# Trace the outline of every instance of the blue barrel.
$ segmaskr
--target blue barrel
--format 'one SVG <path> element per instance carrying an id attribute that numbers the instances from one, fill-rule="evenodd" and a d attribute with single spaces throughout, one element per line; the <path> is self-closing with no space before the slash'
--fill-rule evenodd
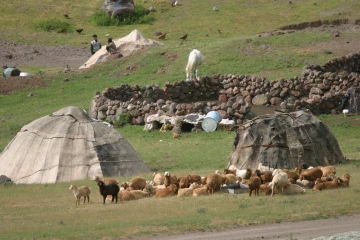
<path id="1" fill-rule="evenodd" d="M 208 132 L 212 132 L 216 130 L 218 123 L 220 123 L 222 119 L 220 115 L 217 111 L 210 111 L 203 120 L 202 123 L 202 127 L 204 131 Z"/>
<path id="2" fill-rule="evenodd" d="M 6 68 L 3 73 L 4 78 L 5 77 L 18 76 L 19 76 L 21 71 L 19 69 L 13 68 Z"/>

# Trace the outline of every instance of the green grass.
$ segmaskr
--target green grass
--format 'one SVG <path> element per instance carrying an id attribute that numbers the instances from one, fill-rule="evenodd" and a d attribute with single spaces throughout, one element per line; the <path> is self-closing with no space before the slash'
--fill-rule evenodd
<path id="1" fill-rule="evenodd" d="M 312 0 L 295 1 L 291 6 L 286 0 L 228 1 L 218 1 L 219 12 L 212 11 L 213 1 L 182 1 L 182 6 L 170 7 L 167 0 L 146 1 L 145 8 L 153 4 L 158 11 L 150 15 L 155 18 L 153 24 L 142 24 L 98 27 L 92 20 L 92 16 L 104 2 L 99 0 L 88 2 L 64 0 L 25 1 L 13 0 L 2 4 L 0 40 L 26 44 L 83 47 L 82 42 L 89 42 L 95 32 L 102 40 L 108 32 L 113 38 L 121 38 L 137 28 L 145 36 L 151 38 L 155 31 L 167 32 L 166 39 L 161 41 L 166 45 L 141 51 L 131 56 L 98 65 L 86 71 L 75 71 L 64 74 L 57 68 L 25 66 L 16 66 L 22 70 L 37 75 L 44 74 L 48 88 L 21 89 L 8 95 L 0 95 L 0 152 L 5 147 L 22 127 L 38 118 L 70 105 L 87 109 L 95 92 L 125 83 L 131 85 L 137 84 L 141 86 L 184 80 L 188 54 L 194 47 L 202 51 L 205 60 L 199 71 L 199 75 L 226 74 L 253 74 L 271 79 L 286 78 L 301 75 L 302 66 L 313 64 L 321 65 L 332 59 L 332 55 L 312 47 L 317 43 L 330 41 L 331 35 L 325 32 L 305 32 L 258 38 L 256 34 L 277 29 L 286 25 L 321 19 L 335 19 L 342 18 L 357 19 L 360 8 L 357 0 L 319 0 L 315 6 Z M 345 214 L 360 212 L 359 206 L 356 201 L 360 194 L 358 169 L 360 158 L 359 120 L 357 116 L 347 117 L 321 114 L 320 119 L 328 126 L 338 140 L 342 151 L 347 158 L 352 159 L 351 163 L 337 166 L 339 175 L 348 172 L 352 175 L 351 188 L 320 192 L 309 191 L 304 195 L 296 197 L 277 196 L 273 198 L 262 196 L 249 198 L 247 194 L 235 195 L 218 195 L 196 198 L 147 199 L 113 205 L 109 204 L 102 206 L 95 184 L 89 180 L 77 181 L 76 185 L 89 185 L 93 189 L 92 204 L 74 208 L 74 198 L 68 189 L 69 183 L 42 185 L 26 185 L 0 186 L 0 239 L 113 239 L 122 237 L 219 230 L 246 225 L 334 217 Z M 144 132 L 142 126 L 126 126 L 117 130 L 131 143 L 152 171 L 170 171 L 179 176 L 189 173 L 206 174 L 225 167 L 231 150 L 235 133 L 223 131 L 181 134 L 180 139 L 173 139 L 170 132 Z M 75 28 L 84 28 L 83 33 L 70 32 L 65 34 L 36 30 L 35 26 L 40 21 L 46 22 L 53 17 Z M 158 53 L 169 52 L 177 56 L 173 61 Z M 350 40 L 359 33 L 344 32 L 346 39 Z M 125 68 L 130 64 L 138 67 L 133 73 Z M 188 32 L 188 39 L 183 42 L 178 38 Z M 119 181 L 128 181 L 130 177 L 122 177 Z M 62 18 L 64 13 L 70 14 L 68 19 Z M 322 205 L 321 209 L 313 210 L 316 205 Z M 145 174 L 146 179 L 151 179 L 151 174 Z M 344 198 L 333 198 L 340 193 Z M 66 76 L 70 82 L 62 81 Z M 33 92 L 33 97 L 26 96 Z"/>

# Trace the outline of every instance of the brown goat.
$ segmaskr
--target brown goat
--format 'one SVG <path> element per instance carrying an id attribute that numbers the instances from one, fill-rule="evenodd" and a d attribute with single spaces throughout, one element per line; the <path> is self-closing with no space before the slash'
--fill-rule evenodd
<path id="1" fill-rule="evenodd" d="M 260 177 L 262 184 L 269 183 L 272 181 L 273 175 L 272 177 L 272 172 L 270 171 L 261 172 L 258 168 L 256 171 L 255 169 L 255 173 L 256 173 L 258 177 Z"/>
<path id="2" fill-rule="evenodd" d="M 186 188 L 188 188 L 190 185 L 190 177 L 188 174 L 187 176 L 178 178 L 178 181 L 179 189 Z"/>
<path id="3" fill-rule="evenodd" d="M 293 179 L 295 183 L 299 178 L 299 175 L 295 172 L 287 170 L 282 170 L 282 171 L 287 173 L 288 175 L 288 177 L 289 179 Z"/>
<path id="4" fill-rule="evenodd" d="M 201 184 L 201 182 L 202 180 L 200 175 L 194 174 L 189 174 L 189 183 L 192 184 L 190 183 L 195 183 L 195 182 L 199 184 Z"/>
<path id="5" fill-rule="evenodd" d="M 299 167 L 297 167 L 295 172 L 299 174 L 299 179 L 301 180 L 305 179 L 309 181 L 314 181 L 318 178 L 321 178 L 323 174 L 323 173 L 320 168 L 306 169 L 302 169 Z"/>
<path id="6" fill-rule="evenodd" d="M 343 181 L 343 187 L 349 187 L 350 177 L 351 177 L 350 174 L 346 173 L 342 176 L 341 180 Z"/>
<path id="7" fill-rule="evenodd" d="M 336 173 L 336 168 L 333 166 L 328 166 L 324 167 L 318 167 L 322 170 L 323 174 L 322 177 L 330 177 L 335 175 Z"/>
<path id="8" fill-rule="evenodd" d="M 222 184 L 228 184 L 228 180 L 225 176 L 214 173 L 210 174 L 209 174 L 207 178 L 206 183 L 208 186 L 209 190 L 212 194 L 215 192 L 220 191 Z"/>
<path id="9" fill-rule="evenodd" d="M 333 189 L 340 188 L 342 186 L 343 182 L 338 176 L 337 179 L 336 177 L 333 181 L 329 181 L 322 183 L 324 184 L 324 188 L 327 189 Z"/>
<path id="10" fill-rule="evenodd" d="M 193 190 L 193 196 L 194 196 L 208 195 L 209 194 L 208 185 L 204 184 L 206 185 L 203 185 L 201 188 L 197 188 Z"/>
<path id="11" fill-rule="evenodd" d="M 165 172 L 164 177 L 164 183 L 165 187 L 169 187 L 171 183 L 172 184 L 178 184 L 177 177 L 175 175 L 168 173 L 170 172 Z"/>
<path id="12" fill-rule="evenodd" d="M 261 183 L 261 179 L 255 174 L 253 174 L 247 182 L 249 190 L 249 197 L 252 194 L 253 190 L 255 195 L 259 195 L 259 191 Z"/>
<path id="13" fill-rule="evenodd" d="M 146 179 L 142 177 L 135 177 L 131 179 L 129 184 L 129 188 L 132 190 L 143 190 L 145 188 L 146 184 Z"/>
<path id="14" fill-rule="evenodd" d="M 320 191 L 324 189 L 324 185 L 321 179 L 322 178 L 318 178 L 315 182 L 315 184 L 313 188 L 314 191 Z"/>
<path id="15" fill-rule="evenodd" d="M 153 197 L 157 198 L 166 197 L 174 196 L 175 195 L 177 190 L 177 186 L 174 184 L 170 184 L 170 186 L 168 188 L 158 189 Z"/>

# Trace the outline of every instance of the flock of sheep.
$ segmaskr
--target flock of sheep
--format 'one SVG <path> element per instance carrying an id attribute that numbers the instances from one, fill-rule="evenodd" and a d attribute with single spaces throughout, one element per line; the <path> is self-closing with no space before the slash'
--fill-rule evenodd
<path id="1" fill-rule="evenodd" d="M 235 166 L 231 166 L 222 173 L 218 170 L 205 177 L 195 174 L 191 174 L 182 177 L 178 177 L 168 172 L 162 173 L 154 173 L 152 181 L 148 181 L 142 177 L 134 177 L 128 182 L 122 182 L 119 187 L 119 182 L 114 179 L 101 179 L 96 175 L 92 180 L 97 182 L 98 189 L 100 194 L 103 198 L 103 205 L 108 198 L 112 202 L 136 200 L 147 197 L 152 197 L 157 198 L 175 196 L 196 196 L 213 194 L 217 192 L 221 192 L 223 188 L 247 188 L 250 196 L 254 193 L 256 195 L 263 193 L 267 195 L 279 194 L 290 195 L 300 194 L 304 193 L 306 188 L 316 190 L 332 189 L 345 187 L 349 187 L 350 175 L 347 173 L 341 177 L 336 177 L 336 169 L 334 166 L 318 167 L 308 167 L 305 165 L 298 167 L 293 171 L 285 169 L 277 169 L 270 171 L 262 171 L 258 169 L 253 172 L 249 169 L 239 170 Z M 81 197 L 84 197 L 84 204 L 88 200 L 89 204 L 91 190 L 88 186 L 83 186 L 78 188 L 72 184 L 69 189 L 72 190 L 76 199 L 75 206 L 80 205 Z"/>

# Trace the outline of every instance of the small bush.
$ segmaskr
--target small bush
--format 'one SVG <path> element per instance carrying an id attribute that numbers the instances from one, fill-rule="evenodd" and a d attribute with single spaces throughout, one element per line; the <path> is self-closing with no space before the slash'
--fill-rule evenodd
<path id="1" fill-rule="evenodd" d="M 144 7 L 140 5 L 137 5 L 134 10 L 134 11 L 124 15 L 112 17 L 104 11 L 98 11 L 93 14 L 92 17 L 96 25 L 101 26 L 118 26 L 122 25 L 141 24 L 149 24 L 153 22 L 154 21 L 154 17 L 148 14 L 148 10 Z"/>
<path id="2" fill-rule="evenodd" d="M 122 113 L 124 114 L 120 114 L 118 118 L 114 123 L 114 126 L 117 127 L 122 127 L 128 124 L 132 124 L 131 123 L 132 118 L 130 114 L 126 113 Z"/>
<path id="3" fill-rule="evenodd" d="M 63 32 L 72 32 L 74 28 L 73 27 L 69 22 L 53 18 L 49 18 L 51 19 L 45 19 L 41 20 L 35 25 L 36 29 L 43 31 L 50 32 L 50 31 Z"/>

